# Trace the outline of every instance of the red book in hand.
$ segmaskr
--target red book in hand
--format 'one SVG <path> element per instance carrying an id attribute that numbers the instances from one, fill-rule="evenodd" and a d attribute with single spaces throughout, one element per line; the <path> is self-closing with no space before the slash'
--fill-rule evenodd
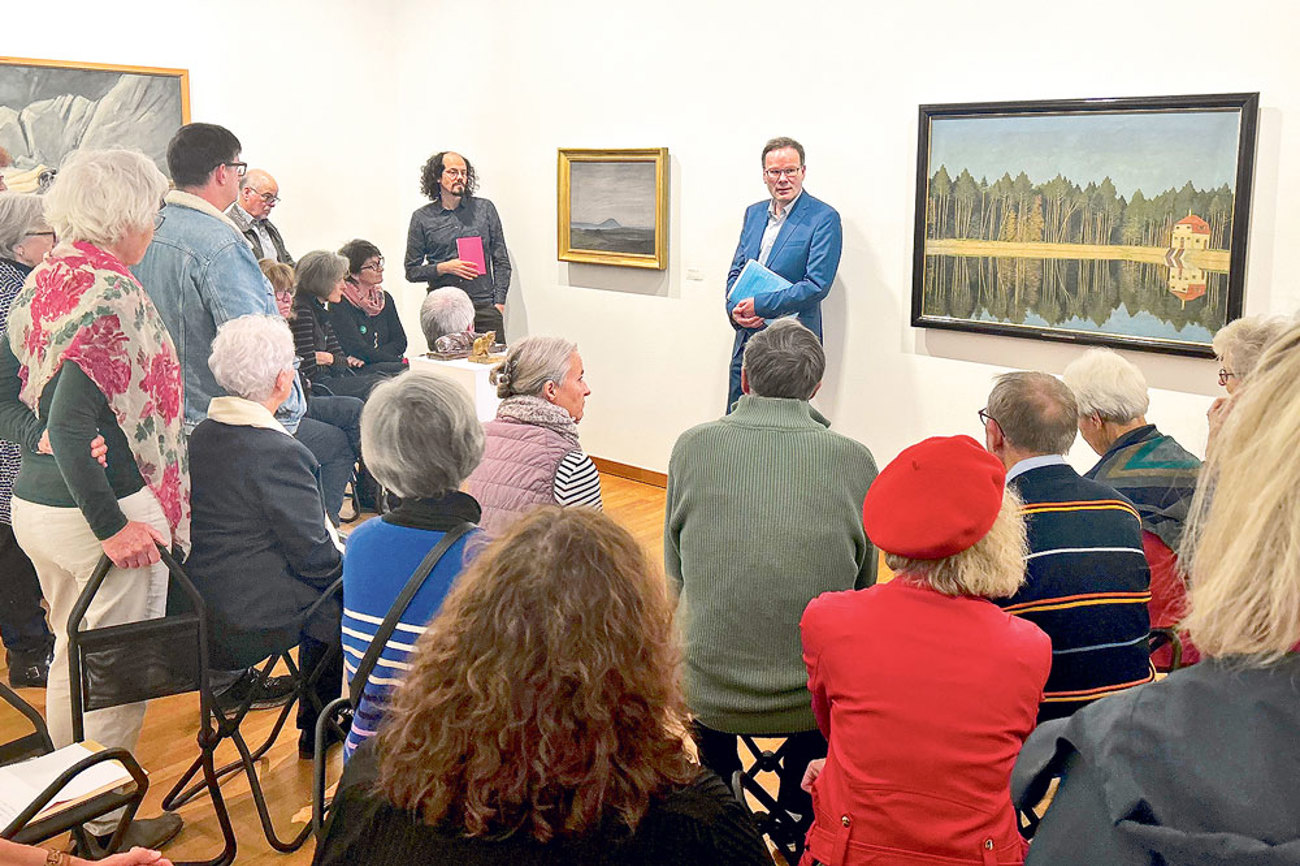
<path id="1" fill-rule="evenodd" d="M 457 238 L 458 258 L 464 261 L 471 262 L 477 267 L 479 275 L 486 274 L 486 265 L 482 240 L 479 236 Z"/>

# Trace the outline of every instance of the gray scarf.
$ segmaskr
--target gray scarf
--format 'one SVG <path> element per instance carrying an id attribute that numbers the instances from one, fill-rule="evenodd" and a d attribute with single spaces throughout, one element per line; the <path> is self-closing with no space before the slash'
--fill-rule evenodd
<path id="1" fill-rule="evenodd" d="M 497 419 L 543 427 L 554 431 L 572 442 L 576 448 L 579 444 L 577 423 L 565 409 L 537 396 L 512 396 L 502 401 L 498 407 Z"/>

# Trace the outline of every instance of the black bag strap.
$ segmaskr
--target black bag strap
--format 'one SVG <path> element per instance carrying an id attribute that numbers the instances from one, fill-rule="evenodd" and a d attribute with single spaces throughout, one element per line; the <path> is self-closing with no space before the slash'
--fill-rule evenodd
<path id="1" fill-rule="evenodd" d="M 475 526 L 471 523 L 463 522 L 444 534 L 441 540 L 426 555 L 393 603 L 371 641 L 349 685 L 349 698 L 353 707 L 357 706 L 367 681 L 400 619 L 427 577 L 450 547 Z"/>

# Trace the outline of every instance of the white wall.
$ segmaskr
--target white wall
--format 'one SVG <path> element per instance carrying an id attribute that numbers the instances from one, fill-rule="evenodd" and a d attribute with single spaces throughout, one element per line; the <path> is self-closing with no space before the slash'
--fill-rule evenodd
<path id="1" fill-rule="evenodd" d="M 52 28 L 31 28 L 4 53 L 190 67 L 195 119 L 224 123 L 242 137 L 248 160 L 277 174 L 285 200 L 275 215 L 296 253 L 361 235 L 379 243 L 391 263 L 388 281 L 413 336 L 422 288 L 402 284 L 400 262 L 409 212 L 422 203 L 417 187 L 418 166 L 434 150 L 453 147 L 469 155 L 502 216 L 516 272 L 506 316 L 510 333 L 564 334 L 579 340 L 593 392 L 581 430 L 591 453 L 662 471 L 678 432 L 722 413 L 732 335 L 719 300 L 745 205 L 764 197 L 757 152 L 771 135 L 792 134 L 808 147 L 808 190 L 838 207 L 845 225 L 844 257 L 825 312 L 829 375 L 818 403 L 841 431 L 867 442 L 881 463 L 926 434 L 978 433 L 977 416 L 995 374 L 1015 367 L 1060 371 L 1079 350 L 1056 344 L 914 329 L 908 326 L 918 103 L 1262 91 L 1245 312 L 1290 312 L 1300 306 L 1300 286 L 1285 276 L 1286 239 L 1274 241 L 1281 215 L 1300 210 L 1299 134 L 1283 120 L 1300 115 L 1300 64 L 1294 51 L 1296 20 L 1289 4 L 1185 2 L 1176 6 L 1104 0 L 1090 4 L 1002 3 L 659 2 L 638 4 L 585 0 L 548 4 L 501 0 L 448 4 L 398 0 L 255 3 L 113 4 L 111 16 L 76 0 Z M 672 158 L 671 244 L 666 272 L 563 264 L 555 259 L 555 173 L 556 147 L 669 147 Z M 1197 453 L 1204 448 L 1204 412 L 1217 390 L 1213 361 L 1131 353 L 1154 387 L 1150 418 Z M 160 22 L 180 18 L 193 39 L 186 44 Z M 1092 456 L 1080 442 L 1071 458 L 1084 469 Z M 240 27 L 251 16 L 270 25 L 259 32 Z"/>

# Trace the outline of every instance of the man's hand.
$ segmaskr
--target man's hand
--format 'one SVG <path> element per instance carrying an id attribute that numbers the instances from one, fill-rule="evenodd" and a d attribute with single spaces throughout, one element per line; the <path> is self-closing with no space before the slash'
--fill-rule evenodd
<path id="1" fill-rule="evenodd" d="M 116 534 L 100 543 L 105 553 L 119 568 L 138 568 L 158 562 L 161 557 L 156 544 L 167 544 L 166 540 L 152 525 L 132 520 Z"/>
<path id="2" fill-rule="evenodd" d="M 764 323 L 763 317 L 755 315 L 753 298 L 746 298 L 738 303 L 732 310 L 733 320 L 742 327 L 752 329 L 761 328 Z"/>
<path id="3" fill-rule="evenodd" d="M 317 351 L 315 354 L 315 358 L 317 365 L 326 367 L 334 365 L 334 356 L 328 352 Z"/>
<path id="4" fill-rule="evenodd" d="M 437 274 L 444 275 L 450 273 L 460 278 L 468 280 L 473 279 L 480 275 L 476 263 L 457 258 L 436 264 Z"/>
<path id="5" fill-rule="evenodd" d="M 801 788 L 806 792 L 811 793 L 813 784 L 824 768 L 826 762 L 825 758 L 812 760 L 808 765 L 803 776 L 801 783 Z"/>
<path id="6" fill-rule="evenodd" d="M 346 364 L 352 368 L 359 368 L 365 366 L 365 361 L 350 355 L 346 357 Z"/>
<path id="7" fill-rule="evenodd" d="M 107 447 L 103 435 L 98 435 L 90 442 L 90 455 L 103 467 L 107 467 Z M 49 439 L 48 430 L 44 430 L 37 445 L 37 452 L 49 455 L 53 454 Z"/>
<path id="8" fill-rule="evenodd" d="M 494 304 L 495 308 L 502 314 L 504 314 L 505 306 L 504 302 L 499 304 Z"/>

